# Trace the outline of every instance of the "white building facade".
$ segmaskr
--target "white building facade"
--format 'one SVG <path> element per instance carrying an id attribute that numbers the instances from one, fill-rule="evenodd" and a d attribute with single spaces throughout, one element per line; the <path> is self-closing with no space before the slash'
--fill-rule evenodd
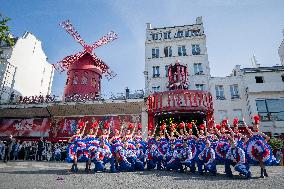
<path id="1" fill-rule="evenodd" d="M 191 25 L 157 28 L 152 28 L 151 24 L 147 23 L 145 47 L 145 69 L 144 73 L 145 77 L 145 92 L 146 96 L 155 92 L 167 91 L 168 79 L 168 66 L 178 61 L 183 65 L 187 66 L 189 74 L 189 84 L 188 88 L 194 90 L 209 90 L 209 82 L 210 74 L 208 58 L 206 46 L 206 38 L 201 17 L 198 17 L 195 24 Z"/>
<path id="2" fill-rule="evenodd" d="M 284 28 L 282 32 L 283 34 L 283 39 L 279 47 L 278 52 L 280 59 L 281 65 L 284 66 Z"/>
<path id="3" fill-rule="evenodd" d="M 258 114 L 261 118 L 261 131 L 269 133 L 273 135 L 278 136 L 284 133 L 284 66 L 261 67 L 247 68 L 241 69 L 239 65 L 237 65 L 230 76 L 226 77 L 211 77 L 210 84 L 211 92 L 213 96 L 214 114 L 215 119 L 218 123 L 224 118 L 228 118 L 232 120 L 237 117 L 241 120 L 243 116 L 247 123 L 250 125 L 253 121 L 252 117 Z"/>
<path id="4" fill-rule="evenodd" d="M 208 91 L 213 95 L 214 116 L 215 122 L 221 122 L 223 118 L 228 118 L 231 122 L 236 117 L 238 117 L 241 125 L 243 117 L 249 126 L 253 122 L 252 117 L 258 113 L 261 118 L 261 130 L 276 136 L 284 135 L 284 68 L 283 64 L 284 50 L 284 44 L 283 41 L 279 49 L 280 58 L 282 62 L 282 66 L 265 67 L 260 67 L 259 64 L 255 64 L 255 68 L 242 68 L 238 64 L 229 76 L 225 77 L 211 77 L 206 45 L 206 38 L 201 17 L 198 17 L 195 24 L 191 25 L 167 27 L 161 28 L 152 28 L 151 24 L 147 24 L 145 48 L 145 92 L 147 96 L 155 92 L 167 91 L 168 80 L 167 75 L 167 66 L 175 63 L 178 59 L 181 64 L 188 66 L 189 78 L 189 84 L 188 88 L 191 90 L 201 90 Z"/>
<path id="5" fill-rule="evenodd" d="M 13 93 L 13 98 L 20 96 L 51 95 L 51 90 L 54 72 L 53 66 L 47 62 L 47 58 L 42 48 L 41 42 L 32 34 L 27 32 L 21 37 L 15 39 L 15 45 L 12 47 L 6 44 L 2 43 L 0 45 L 0 88 L 0 103 L 7 103 L 11 100 L 11 96 Z"/>

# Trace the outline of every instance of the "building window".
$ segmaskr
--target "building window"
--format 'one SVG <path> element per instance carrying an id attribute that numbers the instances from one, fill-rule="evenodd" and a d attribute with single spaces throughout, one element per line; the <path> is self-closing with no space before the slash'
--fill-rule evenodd
<path id="1" fill-rule="evenodd" d="M 152 58 L 159 58 L 159 48 L 153 48 L 152 51 Z"/>
<path id="2" fill-rule="evenodd" d="M 153 66 L 153 78 L 159 77 L 160 75 L 159 70 L 159 66 Z"/>
<path id="3" fill-rule="evenodd" d="M 193 30 L 192 33 L 193 36 L 199 36 L 200 30 Z"/>
<path id="4" fill-rule="evenodd" d="M 261 76 L 255 76 L 256 83 L 264 83 L 263 77 Z"/>
<path id="5" fill-rule="evenodd" d="M 225 110 L 218 110 L 219 117 L 220 121 L 224 119 L 228 118 L 227 111 Z"/>
<path id="6" fill-rule="evenodd" d="M 238 85 L 236 84 L 234 85 L 230 85 L 230 87 L 231 99 L 236 99 L 240 98 L 239 94 Z"/>
<path id="7" fill-rule="evenodd" d="M 86 76 L 82 76 L 81 84 L 83 85 L 87 85 L 88 78 Z"/>
<path id="8" fill-rule="evenodd" d="M 152 33 L 152 39 L 154 40 L 158 40 L 159 36 L 159 34 L 158 33 L 154 33 L 153 35 Z"/>
<path id="9" fill-rule="evenodd" d="M 191 31 L 189 30 L 187 31 L 185 31 L 185 37 L 190 37 L 191 35 Z"/>
<path id="10" fill-rule="evenodd" d="M 219 100 L 225 100 L 224 91 L 224 89 L 222 85 L 217 85 L 215 86 L 216 94 L 216 99 Z"/>
<path id="11" fill-rule="evenodd" d="M 165 77 L 168 77 L 168 73 L 169 67 L 167 64 L 165 67 Z"/>
<path id="12" fill-rule="evenodd" d="M 171 39 L 170 34 L 172 33 L 170 32 L 164 32 L 164 39 Z"/>
<path id="13" fill-rule="evenodd" d="M 194 63 L 194 73 L 195 75 L 199 75 L 203 74 L 203 70 L 202 65 L 201 63 Z"/>
<path id="14" fill-rule="evenodd" d="M 96 87 L 96 79 L 94 78 L 92 78 L 92 86 L 95 87 Z"/>
<path id="15" fill-rule="evenodd" d="M 200 49 L 200 45 L 198 44 L 193 44 L 192 47 L 192 54 L 195 55 L 200 55 L 200 51 L 201 53 Z"/>
<path id="16" fill-rule="evenodd" d="M 178 56 L 186 56 L 186 50 L 185 46 L 178 46 Z"/>
<path id="17" fill-rule="evenodd" d="M 156 86 L 158 87 L 152 87 L 152 89 L 153 93 L 161 91 L 160 90 L 160 86 Z"/>
<path id="18" fill-rule="evenodd" d="M 178 31 L 177 34 L 177 38 L 182 38 L 183 36 L 183 31 Z"/>
<path id="19" fill-rule="evenodd" d="M 77 85 L 78 83 L 78 76 L 74 76 L 73 79 L 72 83 L 73 85 Z"/>
<path id="20" fill-rule="evenodd" d="M 279 121 L 284 121 L 284 99 L 263 99 L 261 100 L 256 100 L 256 104 L 258 113 L 261 119 L 261 121 L 274 121 L 272 120 Z"/>
<path id="21" fill-rule="evenodd" d="M 196 90 L 199 90 L 204 91 L 204 84 L 196 84 L 195 87 L 196 85 Z"/>
<path id="22" fill-rule="evenodd" d="M 165 57 L 172 57 L 172 50 L 171 46 L 168 46 L 164 48 L 164 51 Z"/>
<path id="23" fill-rule="evenodd" d="M 234 109 L 233 112 L 233 116 L 234 118 L 238 118 L 239 122 L 240 121 L 243 119 L 242 110 L 240 109 Z"/>

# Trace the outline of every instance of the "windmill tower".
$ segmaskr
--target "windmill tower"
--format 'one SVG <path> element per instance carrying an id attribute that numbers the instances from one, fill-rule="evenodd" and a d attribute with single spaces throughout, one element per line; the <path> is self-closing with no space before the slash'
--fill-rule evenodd
<path id="1" fill-rule="evenodd" d="M 68 56 L 54 65 L 56 69 L 62 72 L 67 70 L 67 79 L 64 90 L 64 98 L 69 97 L 76 95 L 94 97 L 99 97 L 101 92 L 101 83 L 102 75 L 105 75 L 107 78 L 109 80 L 116 76 L 116 74 L 110 70 L 108 65 L 106 64 L 93 53 L 93 50 L 118 38 L 114 32 L 110 32 L 97 41 L 91 45 L 86 44 L 74 28 L 69 20 L 66 20 L 59 24 L 75 39 L 75 40 L 83 46 L 84 50 L 73 55 Z"/>

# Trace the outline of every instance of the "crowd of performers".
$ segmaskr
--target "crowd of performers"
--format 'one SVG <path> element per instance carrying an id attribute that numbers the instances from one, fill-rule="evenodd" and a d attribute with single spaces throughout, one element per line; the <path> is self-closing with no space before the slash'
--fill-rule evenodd
<path id="1" fill-rule="evenodd" d="M 265 165 L 274 165 L 278 164 L 272 153 L 271 149 L 267 142 L 270 138 L 259 130 L 259 116 L 254 116 L 254 125 L 252 129 L 245 125 L 249 135 L 245 136 L 238 131 L 238 119 L 233 119 L 233 128 L 229 125 L 228 120 L 223 120 L 221 124 L 215 124 L 208 130 L 205 124 L 196 125 L 196 122 L 173 124 L 167 126 L 164 122 L 161 126 L 155 126 L 154 130 L 149 130 L 147 140 L 142 140 L 142 126 L 139 124 L 135 125 L 131 124 L 127 125 L 113 131 L 112 137 L 110 137 L 110 127 L 108 122 L 103 123 L 102 134 L 98 137 L 99 124 L 96 120 L 87 134 L 84 138 L 81 134 L 85 132 L 86 123 L 80 122 L 78 125 L 77 133 L 70 138 L 70 146 L 69 147 L 67 161 L 73 163 L 71 171 L 78 172 L 77 162 L 86 162 L 86 167 L 85 171 L 90 172 L 92 163 L 94 163 L 94 172 L 102 171 L 106 171 L 106 164 L 110 163 L 110 172 L 129 171 L 139 171 L 156 169 L 159 170 L 173 170 L 183 172 L 187 169 L 193 173 L 197 171 L 202 176 L 206 171 L 215 176 L 217 172 L 216 165 L 223 163 L 227 177 L 232 177 L 231 165 L 241 175 L 246 178 L 251 178 L 251 173 L 249 169 L 249 164 L 259 165 L 261 169 L 261 177 L 268 177 L 266 170 Z M 159 127 L 159 133 L 155 136 L 156 130 Z M 198 133 L 194 136 L 193 131 Z"/>

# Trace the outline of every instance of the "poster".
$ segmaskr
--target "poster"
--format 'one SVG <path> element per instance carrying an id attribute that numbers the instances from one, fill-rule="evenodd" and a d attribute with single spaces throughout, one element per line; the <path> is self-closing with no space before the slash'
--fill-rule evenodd
<path id="1" fill-rule="evenodd" d="M 50 128 L 51 124 L 51 120 L 48 118 L 33 118 L 29 119 L 0 119 L 0 136 L 7 136 L 12 135 L 15 137 L 48 137 L 48 135 Z"/>

